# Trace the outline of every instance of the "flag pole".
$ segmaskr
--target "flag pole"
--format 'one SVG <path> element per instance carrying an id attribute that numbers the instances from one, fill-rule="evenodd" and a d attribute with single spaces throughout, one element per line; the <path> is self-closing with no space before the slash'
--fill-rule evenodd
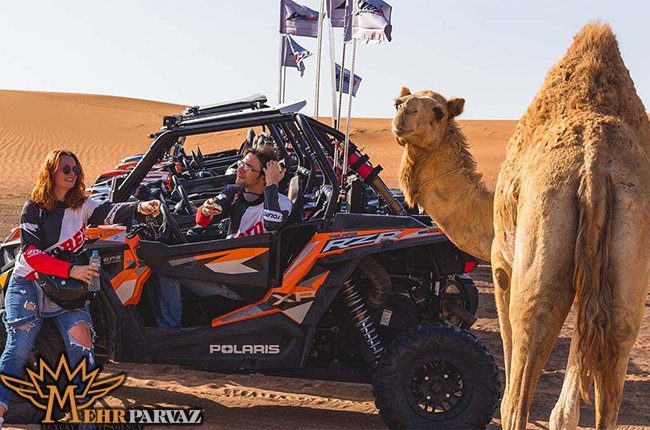
<path id="1" fill-rule="evenodd" d="M 347 114 L 345 138 L 343 161 L 342 162 L 342 169 L 341 182 L 345 181 L 347 175 L 348 169 L 349 140 L 351 114 L 354 85 L 354 74 L 356 55 L 356 42 L 353 38 L 352 58 L 351 62 L 350 79 L 348 98 L 348 110 Z M 345 188 L 343 184 L 341 184 L 341 197 L 345 199 Z M 341 80 L 343 80 L 342 76 Z M 343 75 L 344 77 L 344 70 Z"/>
<path id="2" fill-rule="evenodd" d="M 347 8 L 352 7 L 349 0 L 346 3 L 346 12 L 344 20 L 343 35 L 342 59 L 341 64 L 340 76 L 339 91 L 339 95 L 337 115 L 335 128 L 338 130 L 340 129 L 340 122 L 342 105 L 343 93 L 343 87 L 345 66 L 346 48 L 345 37 L 346 37 L 349 25 L 351 25 L 351 17 Z"/>
<path id="3" fill-rule="evenodd" d="M 278 104 L 280 104 L 284 101 L 282 100 L 283 90 L 283 63 L 284 57 L 285 39 L 285 35 L 280 34 L 280 47 L 279 51 L 280 53 L 279 64 L 278 99 Z M 286 71 L 286 67 L 284 70 Z"/>
<path id="4" fill-rule="evenodd" d="M 286 99 L 286 82 L 287 68 L 285 65 L 283 68 L 283 76 L 282 95 L 282 99 L 281 103 L 285 103 Z"/>
<path id="5" fill-rule="evenodd" d="M 331 16 L 328 21 L 329 25 L 329 38 L 330 52 L 331 74 L 331 80 L 332 102 L 332 119 L 333 127 L 336 128 L 337 124 L 336 117 L 335 117 L 337 109 L 336 84 L 335 59 L 334 33 Z"/>
<path id="6" fill-rule="evenodd" d="M 318 120 L 319 110 L 319 98 L 320 78 L 321 58 L 322 44 L 322 40 L 324 8 L 325 0 L 321 0 L 320 3 L 318 33 L 317 49 L 316 74 L 315 99 L 314 117 Z"/>

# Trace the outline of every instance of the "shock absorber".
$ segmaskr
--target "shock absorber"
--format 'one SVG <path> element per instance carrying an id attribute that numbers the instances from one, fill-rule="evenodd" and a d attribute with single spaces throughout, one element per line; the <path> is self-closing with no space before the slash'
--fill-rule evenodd
<path id="1" fill-rule="evenodd" d="M 359 293 L 351 279 L 344 284 L 341 294 L 356 327 L 374 355 L 375 360 L 379 359 L 383 350 L 378 334 L 376 332 L 367 310 L 365 302 Z"/>

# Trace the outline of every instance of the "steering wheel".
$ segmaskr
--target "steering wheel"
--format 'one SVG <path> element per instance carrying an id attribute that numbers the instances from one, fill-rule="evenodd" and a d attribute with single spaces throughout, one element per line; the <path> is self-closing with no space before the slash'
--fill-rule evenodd
<path id="1" fill-rule="evenodd" d="M 176 176 L 173 176 L 172 179 L 176 189 L 181 198 L 183 211 L 188 215 L 193 215 L 192 205 L 189 199 L 188 195 L 186 191 Z"/>
<path id="2" fill-rule="evenodd" d="M 177 222 L 173 217 L 166 204 L 163 202 L 160 206 L 160 210 L 162 218 L 162 222 L 159 227 L 160 238 L 165 239 L 172 239 L 176 243 L 187 243 L 187 238 L 183 235 L 181 230 Z"/>

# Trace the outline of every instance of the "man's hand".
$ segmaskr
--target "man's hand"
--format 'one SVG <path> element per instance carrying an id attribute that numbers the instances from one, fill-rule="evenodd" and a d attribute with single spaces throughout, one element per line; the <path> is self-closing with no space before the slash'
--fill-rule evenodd
<path id="1" fill-rule="evenodd" d="M 280 181 L 285 177 L 286 170 L 281 168 L 278 161 L 270 160 L 272 161 L 267 162 L 265 167 L 263 169 L 265 175 L 266 181 L 266 185 L 278 185 Z"/>
<path id="2" fill-rule="evenodd" d="M 205 201 L 201 208 L 202 214 L 205 217 L 211 217 L 219 215 L 222 213 L 222 207 L 216 202 L 214 198 L 210 198 Z"/>
<path id="3" fill-rule="evenodd" d="M 70 277 L 90 284 L 93 277 L 98 277 L 100 276 L 98 267 L 90 265 L 73 265 L 69 272 Z"/>
<path id="4" fill-rule="evenodd" d="M 149 200 L 151 201 L 141 202 L 138 206 L 138 212 L 143 215 L 152 215 L 155 217 L 159 216 L 161 202 L 158 200 Z"/>

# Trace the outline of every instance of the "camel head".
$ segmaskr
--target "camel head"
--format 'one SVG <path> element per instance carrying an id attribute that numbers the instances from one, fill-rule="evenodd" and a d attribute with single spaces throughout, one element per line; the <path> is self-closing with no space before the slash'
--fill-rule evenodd
<path id="1" fill-rule="evenodd" d="M 465 101 L 464 99 L 452 99 L 448 101 L 438 93 L 428 90 L 419 91 L 412 95 L 408 87 L 403 87 L 399 97 L 395 100 L 396 114 L 392 123 L 392 131 L 400 145 L 424 149 L 432 149 L 441 142 L 448 131 L 455 117 L 462 113 Z"/>

